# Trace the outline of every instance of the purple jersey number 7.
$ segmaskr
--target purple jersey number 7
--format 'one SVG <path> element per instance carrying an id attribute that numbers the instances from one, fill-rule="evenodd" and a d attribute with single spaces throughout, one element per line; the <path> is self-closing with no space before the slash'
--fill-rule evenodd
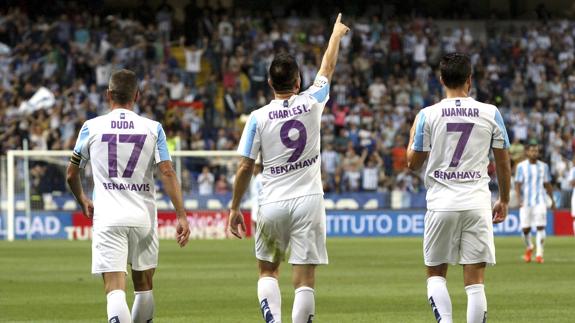
<path id="1" fill-rule="evenodd" d="M 102 141 L 108 143 L 108 162 L 109 178 L 118 177 L 117 164 L 117 146 L 118 138 L 120 143 L 134 143 L 133 149 L 125 169 L 121 177 L 127 178 L 131 177 L 137 164 L 140 155 L 147 136 L 148 135 L 120 134 L 119 136 L 116 134 L 102 134 Z"/>
<path id="2" fill-rule="evenodd" d="M 447 123 L 447 132 L 461 132 L 461 135 L 457 144 L 451 161 L 449 167 L 457 167 L 459 164 L 462 155 L 468 141 L 470 137 L 471 132 L 474 126 L 474 123 Z"/>

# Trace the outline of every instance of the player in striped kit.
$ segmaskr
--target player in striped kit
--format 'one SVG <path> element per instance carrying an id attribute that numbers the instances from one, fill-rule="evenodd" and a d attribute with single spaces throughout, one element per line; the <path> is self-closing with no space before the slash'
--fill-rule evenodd
<path id="1" fill-rule="evenodd" d="M 263 166 L 258 219 L 256 234 L 256 256 L 259 268 L 259 276 L 257 292 L 263 318 L 266 323 L 281 323 L 281 295 L 278 282 L 280 263 L 290 246 L 289 262 L 293 270 L 292 281 L 295 291 L 292 313 L 292 323 L 311 323 L 315 314 L 315 301 L 314 290 L 316 265 L 328 264 L 326 245 L 326 219 L 321 178 L 320 139 L 321 115 L 329 97 L 329 86 L 337 60 L 340 41 L 350 28 L 341 23 L 341 13 L 337 19 L 314 84 L 305 91 L 300 93 L 301 80 L 297 63 L 294 57 L 286 53 L 280 53 L 275 56 L 269 70 L 269 83 L 273 90 L 275 99 L 268 104 L 252 112 L 245 127 L 237 150 L 242 157 L 235 179 L 229 219 L 229 231 L 240 239 L 244 235 L 245 225 L 240 209 L 240 203 L 251 179 L 256 158 L 260 152 Z"/>
<path id="2" fill-rule="evenodd" d="M 531 262 L 533 247 L 531 236 L 532 226 L 536 227 L 536 263 L 544 263 L 543 257 L 547 211 L 546 198 L 545 191 L 550 198 L 552 209 L 555 209 L 555 203 L 553 197 L 553 192 L 549 168 L 547 164 L 537 159 L 539 155 L 539 147 L 536 141 L 531 141 L 528 146 L 526 153 L 527 159 L 517 164 L 515 179 L 515 188 L 517 196 L 520 202 L 520 224 L 523 231 L 523 237 L 526 249 L 524 255 L 525 262 Z"/>

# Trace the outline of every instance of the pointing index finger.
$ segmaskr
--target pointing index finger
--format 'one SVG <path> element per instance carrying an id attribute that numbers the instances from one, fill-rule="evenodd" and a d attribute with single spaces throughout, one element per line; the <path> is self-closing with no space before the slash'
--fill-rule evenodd
<path id="1" fill-rule="evenodd" d="M 341 21 L 342 14 L 340 13 L 339 13 L 336 19 L 336 23 L 340 23 Z"/>

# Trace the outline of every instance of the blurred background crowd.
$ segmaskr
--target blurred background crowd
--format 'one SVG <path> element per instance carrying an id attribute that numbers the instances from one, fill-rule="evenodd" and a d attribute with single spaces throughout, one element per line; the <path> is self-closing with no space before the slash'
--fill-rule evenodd
<path id="1" fill-rule="evenodd" d="M 272 94 L 267 84 L 267 71 L 275 53 L 282 51 L 293 53 L 299 62 L 303 89 L 313 82 L 330 35 L 333 18 L 312 10 L 306 12 L 242 11 L 241 7 L 230 11 L 218 6 L 198 7 L 193 1 L 184 8 L 183 20 L 175 21 L 175 9 L 165 2 L 153 7 L 144 0 L 138 9 L 111 15 L 96 10 L 97 4 L 54 6 L 34 11 L 18 6 L 3 6 L 0 10 L 0 152 L 22 148 L 23 139 L 27 139 L 30 149 L 41 150 L 72 149 L 83 121 L 107 112 L 105 92 L 111 71 L 121 68 L 131 69 L 139 75 L 141 93 L 136 109 L 141 115 L 160 121 L 164 126 L 172 150 L 231 150 L 236 149 L 247 114 L 270 101 Z M 541 158 L 549 163 L 556 190 L 571 190 L 567 175 L 574 157 L 575 93 L 575 21 L 549 19 L 543 8 L 531 21 L 506 23 L 488 19 L 470 24 L 440 21 L 415 15 L 404 19 L 377 14 L 343 15 L 352 31 L 343 39 L 337 69 L 331 85 L 330 98 L 322 118 L 322 156 L 324 187 L 327 192 L 389 191 L 396 189 L 415 193 L 424 189 L 420 175 L 407 171 L 405 155 L 410 126 L 418 110 L 441 100 L 443 94 L 438 75 L 438 62 L 444 53 L 460 51 L 471 55 L 474 70 L 471 97 L 500 107 L 512 144 L 510 150 L 514 164 L 523 159 L 526 143 L 533 138 L 544 144 Z M 184 186 L 198 188 L 200 194 L 227 193 L 230 189 L 231 171 L 205 163 L 199 166 L 186 164 Z M 50 109 L 34 109 L 25 103 L 42 87 L 52 94 L 55 101 Z"/>

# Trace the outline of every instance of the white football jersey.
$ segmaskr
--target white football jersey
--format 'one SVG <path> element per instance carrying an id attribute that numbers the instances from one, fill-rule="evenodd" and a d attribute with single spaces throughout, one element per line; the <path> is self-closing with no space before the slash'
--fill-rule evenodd
<path id="1" fill-rule="evenodd" d="M 329 97 L 329 84 L 327 78 L 318 75 L 313 85 L 307 90 L 286 100 L 273 100 L 267 105 L 252 112 L 245 126 L 238 148 L 238 154 L 255 160 L 260 152 L 263 164 L 262 181 L 262 188 L 260 198 L 260 205 L 272 202 L 300 197 L 315 194 L 323 194 L 321 178 L 320 143 L 320 128 L 322 111 Z"/>
<path id="2" fill-rule="evenodd" d="M 81 130 L 74 149 L 74 155 L 82 157 L 82 169 L 88 160 L 91 164 L 94 182 L 93 198 L 94 208 L 93 226 L 117 226 L 148 227 L 155 226 L 157 222 L 157 215 L 153 171 L 155 164 L 162 161 L 171 160 L 167 149 L 165 133 L 160 123 L 140 116 L 130 110 L 122 109 L 115 109 L 105 115 L 86 121 Z"/>
<path id="3" fill-rule="evenodd" d="M 509 141 L 502 117 L 499 111 L 495 106 L 479 102 L 470 97 L 445 99 L 436 104 L 423 109 L 418 114 L 412 150 L 429 152 L 425 176 L 425 185 L 427 189 L 427 209 L 437 211 L 456 211 L 491 208 L 491 196 L 488 185 L 490 179 L 487 173 L 487 167 L 489 163 L 490 148 L 508 149 Z"/>
<path id="4" fill-rule="evenodd" d="M 549 183 L 551 179 L 548 165 L 545 163 L 539 160 L 532 164 L 527 159 L 517 164 L 516 170 L 515 183 L 522 183 L 522 194 L 523 206 L 531 207 L 542 204 L 546 205 L 546 191 L 544 185 L 545 183 Z"/>

